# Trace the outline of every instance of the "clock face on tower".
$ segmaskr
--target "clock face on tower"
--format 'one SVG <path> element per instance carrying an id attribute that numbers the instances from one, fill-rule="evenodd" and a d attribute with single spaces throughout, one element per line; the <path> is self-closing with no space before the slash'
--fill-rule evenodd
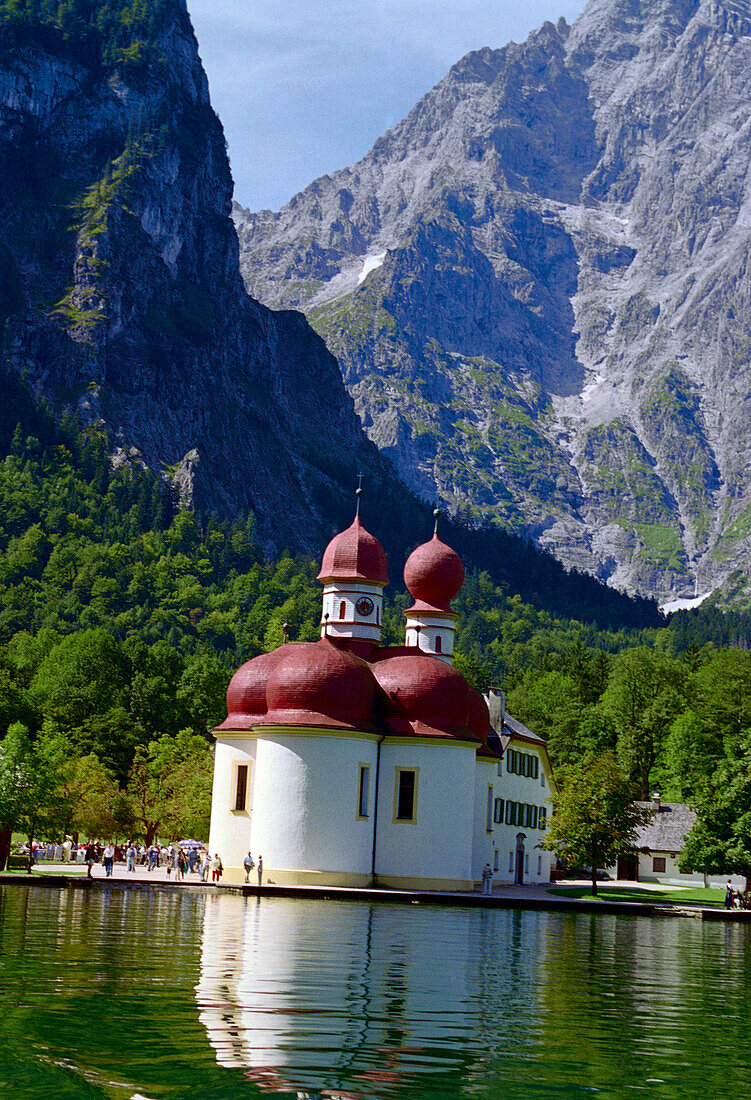
<path id="1" fill-rule="evenodd" d="M 364 617 L 372 614 L 374 607 L 373 601 L 369 598 L 364 596 L 357 600 L 356 605 L 356 609 L 359 614 Z"/>

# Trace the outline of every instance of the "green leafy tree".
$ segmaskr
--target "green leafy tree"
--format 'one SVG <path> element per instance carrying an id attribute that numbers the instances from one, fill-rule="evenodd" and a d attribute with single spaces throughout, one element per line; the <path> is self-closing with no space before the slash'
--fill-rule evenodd
<path id="1" fill-rule="evenodd" d="M 12 726 L 0 747 L 0 822 L 4 827 L 25 832 L 28 837 L 30 869 L 32 864 L 31 844 L 39 830 L 60 830 L 70 812 L 65 787 L 69 746 L 60 733 L 53 728 L 43 729 L 39 736 L 32 739 L 27 728 L 18 722 Z"/>
<path id="2" fill-rule="evenodd" d="M 572 676 L 556 671 L 551 671 L 540 675 L 525 677 L 524 683 L 510 693 L 508 699 L 509 710 L 531 728 L 547 738 L 550 757 L 555 766 L 580 759 L 582 755 L 580 731 L 584 710 L 577 683 Z"/>
<path id="3" fill-rule="evenodd" d="M 219 723 L 225 715 L 226 693 L 230 677 L 226 668 L 218 658 L 211 654 L 203 653 L 195 656 L 188 661 L 177 686 L 176 699 L 182 708 L 193 731 L 198 734 L 206 735 L 211 728 Z"/>
<path id="4" fill-rule="evenodd" d="M 597 895 L 597 868 L 614 864 L 618 857 L 632 852 L 636 843 L 637 829 L 649 819 L 651 812 L 636 805 L 634 799 L 637 792 L 633 783 L 622 769 L 615 755 L 611 752 L 559 769 L 557 776 L 560 787 L 553 795 L 553 813 L 548 834 L 542 846 L 574 865 L 590 865 L 593 895 Z"/>
<path id="5" fill-rule="evenodd" d="M 612 721 L 617 733 L 617 748 L 619 760 L 639 784 L 643 800 L 650 798 L 650 775 L 656 763 L 673 722 L 685 705 L 686 668 L 665 654 L 641 646 L 621 652 L 614 660 L 607 686 L 601 701 L 602 710 Z"/>
<path id="6" fill-rule="evenodd" d="M 724 760 L 706 786 L 699 804 L 697 820 L 687 836 L 679 860 L 681 871 L 698 871 L 704 874 L 741 874 L 751 878 L 751 737 L 747 737 L 735 746 L 731 756 Z"/>
<path id="7" fill-rule="evenodd" d="M 97 714 L 103 714 L 117 701 L 125 683 L 123 656 L 116 640 L 103 628 L 76 632 L 62 639 L 42 661 L 31 687 L 31 696 L 45 716 L 51 718 L 64 729 L 72 729 Z"/>
<path id="8" fill-rule="evenodd" d="M 93 754 L 75 760 L 70 769 L 66 790 L 66 794 L 70 807 L 69 828 L 76 832 L 81 832 L 89 838 L 100 837 L 111 838 L 126 830 L 131 823 L 130 811 L 125 794 L 121 791 L 115 776 Z"/>
<path id="9" fill-rule="evenodd" d="M 191 828 L 202 838 L 207 837 L 210 812 L 213 759 L 211 751 L 205 739 L 189 730 L 183 730 L 175 737 L 164 736 L 146 746 L 138 746 L 129 778 L 127 791 L 132 817 L 138 832 L 149 846 L 161 829 L 172 835 Z"/>

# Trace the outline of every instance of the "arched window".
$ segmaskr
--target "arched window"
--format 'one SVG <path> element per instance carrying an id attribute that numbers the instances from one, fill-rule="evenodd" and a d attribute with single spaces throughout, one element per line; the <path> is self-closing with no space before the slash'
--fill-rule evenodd
<path id="1" fill-rule="evenodd" d="M 339 619 L 342 620 L 345 618 L 346 609 L 346 605 L 345 601 L 341 601 L 339 611 Z"/>
<path id="2" fill-rule="evenodd" d="M 441 636 L 436 636 L 435 643 L 435 650 L 439 655 L 442 651 L 442 641 Z"/>

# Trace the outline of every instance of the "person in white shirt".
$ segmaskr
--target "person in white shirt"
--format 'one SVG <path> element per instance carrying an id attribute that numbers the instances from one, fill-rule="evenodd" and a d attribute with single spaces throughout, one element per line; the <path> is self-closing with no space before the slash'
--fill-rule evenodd
<path id="1" fill-rule="evenodd" d="M 486 862 L 482 872 L 482 894 L 485 895 L 490 896 L 492 892 L 493 871 L 489 862 Z"/>

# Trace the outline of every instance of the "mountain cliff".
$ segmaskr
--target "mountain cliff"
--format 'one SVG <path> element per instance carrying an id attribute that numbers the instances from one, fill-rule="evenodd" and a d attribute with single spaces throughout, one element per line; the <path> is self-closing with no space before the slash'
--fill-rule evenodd
<path id="1" fill-rule="evenodd" d="M 366 508 L 395 563 L 424 538 L 432 520 L 363 431 L 335 360 L 300 312 L 270 310 L 248 296 L 240 274 L 237 236 L 230 216 L 232 184 L 222 128 L 213 111 L 184 0 L 0 0 L 0 445 L 10 445 L 15 423 L 52 447 L 48 419 L 72 413 L 101 446 L 115 445 L 114 465 L 149 468 L 172 481 L 184 505 L 237 519 L 252 511 L 257 533 L 267 547 L 314 550 L 351 519 L 355 473 L 365 473 Z M 567 575 L 555 560 L 497 529 L 471 531 L 447 522 L 443 529 L 471 569 L 488 569 L 498 585 L 552 611 L 614 626 L 655 624 L 655 605 L 626 599 L 583 576 Z M 61 462 L 69 448 L 59 439 Z M 145 480 L 134 468 L 135 488 Z"/>
<path id="2" fill-rule="evenodd" d="M 106 427 L 119 444 L 119 460 L 145 464 L 172 477 L 185 502 L 233 516 L 252 509 L 262 538 L 279 546 L 316 545 L 351 492 L 356 467 L 383 479 L 390 468 L 364 436 L 334 360 L 300 313 L 270 311 L 248 297 L 239 274 L 237 240 L 230 216 L 232 185 L 222 128 L 213 111 L 184 0 L 46 3 L 18 2 L 0 6 L 0 325 L 3 361 L 57 408 L 75 408 L 87 423 Z"/>
<path id="3" fill-rule="evenodd" d="M 336 356 L 367 432 L 412 488 L 425 497 L 438 496 L 460 515 L 491 516 L 549 548 L 567 565 L 588 570 L 619 587 L 668 599 L 706 594 L 747 563 L 751 513 L 751 407 L 749 338 L 751 193 L 751 2 L 747 0 L 592 0 L 574 26 L 546 24 L 524 43 L 468 54 L 358 165 L 315 181 L 278 213 L 234 210 L 246 286 L 265 304 L 302 309 Z"/>

